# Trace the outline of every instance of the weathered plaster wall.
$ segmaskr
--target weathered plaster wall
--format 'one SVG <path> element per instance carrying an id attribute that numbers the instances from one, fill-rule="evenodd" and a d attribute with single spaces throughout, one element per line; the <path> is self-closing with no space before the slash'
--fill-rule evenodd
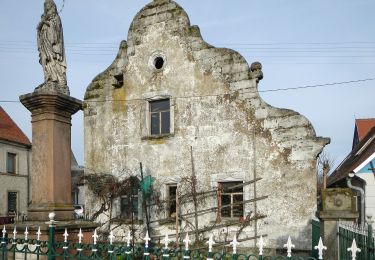
<path id="1" fill-rule="evenodd" d="M 315 169 L 316 157 L 329 140 L 317 137 L 311 124 L 306 118 L 291 110 L 275 108 L 265 103 L 256 91 L 260 69 L 251 71 L 245 59 L 233 50 L 215 48 L 204 42 L 197 26 L 190 26 L 187 14 L 174 1 L 160 0 L 151 3 L 142 9 L 135 17 L 128 34 L 128 40 L 121 43 L 119 54 L 111 66 L 93 80 L 86 91 L 84 108 L 85 118 L 85 167 L 96 172 L 111 173 L 120 176 L 124 168 L 138 171 L 140 161 L 144 164 L 146 173 L 155 177 L 163 195 L 166 183 L 178 182 L 181 176 L 188 176 L 191 172 L 190 146 L 192 146 L 196 173 L 201 185 L 215 187 L 218 181 L 229 180 L 249 181 L 259 177 L 263 179 L 245 187 L 245 199 L 264 196 L 269 198 L 246 206 L 247 214 L 251 211 L 266 215 L 265 219 L 258 221 L 257 230 L 253 226 L 246 229 L 245 236 L 266 235 L 270 247 L 282 246 L 288 235 L 298 239 L 297 248 L 310 249 L 310 221 L 316 211 L 316 188 Z M 147 100 L 160 97 L 171 97 L 172 134 L 164 138 L 156 139 L 148 137 Z M 165 67 L 160 71 L 153 69 L 152 62 L 156 54 L 161 54 L 165 59 Z M 199 220 L 201 226 L 216 220 L 216 214 L 212 213 Z M 125 79 L 121 87 L 115 86 L 118 82 L 114 76 L 122 74 Z M 87 206 L 95 202 L 88 197 Z"/>

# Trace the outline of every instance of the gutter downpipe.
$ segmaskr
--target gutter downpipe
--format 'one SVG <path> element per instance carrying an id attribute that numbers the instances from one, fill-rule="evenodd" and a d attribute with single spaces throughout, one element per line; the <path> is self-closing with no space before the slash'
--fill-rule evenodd
<path id="1" fill-rule="evenodd" d="M 352 177 L 354 177 L 354 174 L 352 173 L 350 174 L 349 173 L 349 177 L 347 177 L 347 186 L 350 188 L 360 192 L 361 196 L 361 225 L 364 225 L 365 219 L 364 212 L 365 214 L 365 206 L 364 208 L 365 200 L 365 192 L 362 188 L 357 186 L 353 186 L 351 182 Z"/>

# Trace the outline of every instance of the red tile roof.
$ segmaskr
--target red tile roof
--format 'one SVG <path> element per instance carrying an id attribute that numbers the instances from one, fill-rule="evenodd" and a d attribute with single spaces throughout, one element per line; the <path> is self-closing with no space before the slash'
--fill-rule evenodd
<path id="1" fill-rule="evenodd" d="M 375 118 L 370 118 L 368 119 L 356 119 L 355 122 L 359 141 L 361 141 L 375 125 Z"/>
<path id="2" fill-rule="evenodd" d="M 0 105 L 0 139 L 25 145 L 30 146 L 31 146 L 31 142 L 30 141 L 27 137 L 11 118 Z"/>

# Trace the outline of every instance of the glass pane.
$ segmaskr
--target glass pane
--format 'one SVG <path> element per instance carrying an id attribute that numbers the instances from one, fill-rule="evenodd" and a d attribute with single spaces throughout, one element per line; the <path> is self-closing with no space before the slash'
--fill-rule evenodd
<path id="1" fill-rule="evenodd" d="M 243 204 L 236 204 L 243 202 L 243 195 L 241 194 L 235 195 L 233 195 L 233 217 L 242 217 L 243 215 Z"/>
<path id="2" fill-rule="evenodd" d="M 17 192 L 8 192 L 8 213 L 16 213 L 17 209 Z"/>
<path id="3" fill-rule="evenodd" d="M 170 133 L 170 112 L 168 111 L 164 112 L 161 112 L 161 120 L 162 118 L 161 125 L 162 123 L 161 128 L 161 133 L 164 134 Z"/>
<path id="4" fill-rule="evenodd" d="M 160 134 L 160 114 L 158 113 L 152 113 L 151 116 L 151 135 L 156 135 Z"/>
<path id="5" fill-rule="evenodd" d="M 221 216 L 224 217 L 231 217 L 230 210 L 231 212 L 231 207 L 229 205 L 231 204 L 231 200 L 230 195 L 222 195 L 221 198 Z"/>
<path id="6" fill-rule="evenodd" d="M 15 161 L 16 155 L 11 153 L 8 153 L 7 156 L 7 173 L 15 173 Z"/>
<path id="7" fill-rule="evenodd" d="M 177 187 L 175 186 L 169 186 L 169 217 L 175 217 L 176 209 L 176 195 Z"/>
<path id="8" fill-rule="evenodd" d="M 168 99 L 164 99 L 166 100 L 161 100 L 151 101 L 150 104 L 150 111 L 153 112 L 158 112 L 168 110 L 170 110 L 170 100 Z"/>
<path id="9" fill-rule="evenodd" d="M 125 197 L 121 198 L 121 217 L 124 218 L 128 218 L 132 215 L 130 215 L 131 210 L 130 210 L 128 197 Z"/>
<path id="10" fill-rule="evenodd" d="M 133 196 L 132 200 L 132 204 L 133 208 L 132 209 L 134 214 L 134 218 L 137 218 L 138 214 L 138 196 Z"/>
<path id="11" fill-rule="evenodd" d="M 227 193 L 234 193 L 243 192 L 243 182 L 239 181 L 235 181 L 237 182 L 224 182 L 220 183 L 220 185 L 222 188 L 222 192 Z"/>

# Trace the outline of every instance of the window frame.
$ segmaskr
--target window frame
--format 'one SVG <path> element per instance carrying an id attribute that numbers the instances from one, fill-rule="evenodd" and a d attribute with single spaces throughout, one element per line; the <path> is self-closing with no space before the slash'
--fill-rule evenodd
<path id="1" fill-rule="evenodd" d="M 148 100 L 148 111 L 149 131 L 149 135 L 152 136 L 160 136 L 167 135 L 171 134 L 171 100 L 169 97 L 165 97 L 163 98 Z M 168 101 L 169 105 L 168 108 L 159 110 L 160 111 L 152 111 L 152 104 L 155 103 L 160 102 L 162 101 Z M 159 128 L 157 133 L 153 133 L 153 129 L 152 125 L 153 121 L 153 115 L 158 115 L 159 123 Z M 163 132 L 163 113 L 165 113 L 168 112 L 169 119 L 168 124 L 168 132 Z"/>
<path id="2" fill-rule="evenodd" d="M 167 208 L 167 218 L 173 218 L 172 215 L 173 213 L 176 214 L 177 212 L 177 190 L 178 186 L 177 183 L 170 183 L 172 184 L 167 184 L 167 201 L 168 199 Z M 173 198 L 171 198 L 171 189 L 172 187 L 175 188 L 174 206 L 175 211 L 173 212 L 172 213 L 171 210 L 172 202 Z"/>
<path id="3" fill-rule="evenodd" d="M 223 184 L 227 184 L 231 183 L 234 185 L 230 187 L 234 187 L 238 185 L 243 185 L 244 181 L 220 181 L 216 184 L 218 185 L 217 193 L 218 211 L 217 211 L 219 220 L 220 219 L 230 219 L 243 218 L 245 214 L 245 210 L 244 199 L 245 195 L 244 190 L 244 186 L 242 186 L 242 192 L 237 191 L 229 192 L 225 191 L 222 187 Z M 223 195 L 230 196 L 230 204 L 226 205 L 225 204 L 225 208 L 229 208 L 230 216 L 223 216 L 222 211 L 223 207 L 222 202 L 222 197 Z M 241 205 L 242 205 L 242 211 L 241 216 L 236 216 L 234 213 L 234 207 Z M 236 195 L 242 195 L 242 199 L 241 203 L 237 204 L 234 201 L 234 196 L 238 196 Z"/>
<path id="4" fill-rule="evenodd" d="M 17 157 L 18 157 L 17 153 L 11 152 L 7 152 L 6 155 L 6 173 L 11 174 L 17 174 Z M 10 157 L 13 157 L 11 158 L 12 164 L 12 171 L 9 170 L 9 165 Z"/>
<path id="5" fill-rule="evenodd" d="M 10 211 L 10 196 L 8 195 L 13 194 L 17 195 L 15 197 L 15 206 L 14 215 L 17 215 L 18 212 L 18 208 L 19 202 L 18 203 L 19 197 L 19 192 L 17 191 L 7 191 L 7 214 L 10 215 L 12 214 L 10 213 L 14 213 Z"/>
<path id="6" fill-rule="evenodd" d="M 132 215 L 134 212 L 134 219 L 136 220 L 138 219 L 139 211 L 139 207 L 140 203 L 139 202 L 139 198 L 140 198 L 138 189 L 136 189 L 136 192 L 132 193 L 130 196 L 131 197 L 129 201 L 129 196 L 130 195 L 124 195 L 120 197 L 120 218 L 123 219 L 132 219 Z M 132 204 L 131 211 L 129 212 L 124 211 L 123 208 L 124 207 L 123 200 L 125 200 L 125 199 Z M 135 209 L 137 210 L 132 210 Z M 135 206 L 134 204 L 135 202 Z"/>

